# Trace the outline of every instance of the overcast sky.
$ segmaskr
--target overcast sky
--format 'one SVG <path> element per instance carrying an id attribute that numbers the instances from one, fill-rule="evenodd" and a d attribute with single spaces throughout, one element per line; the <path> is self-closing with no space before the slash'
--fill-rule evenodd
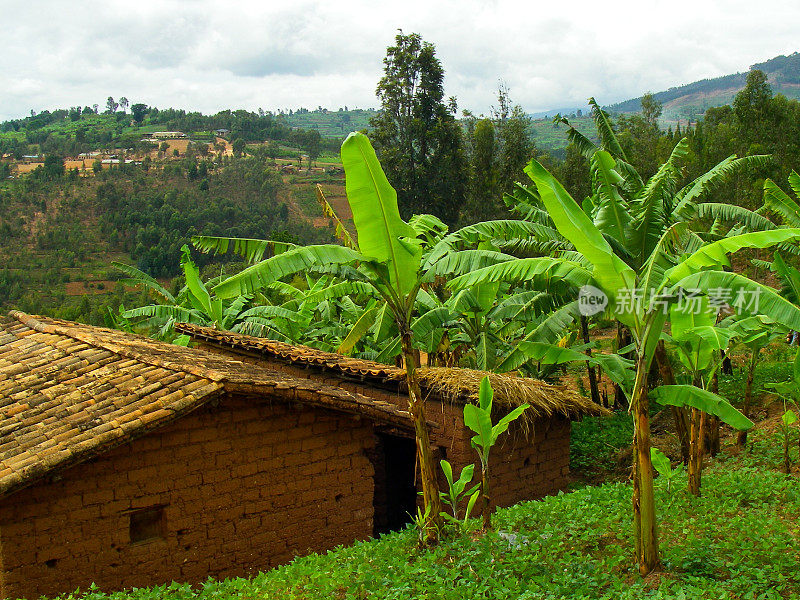
<path id="1" fill-rule="evenodd" d="M 486 113 L 494 101 L 498 80 L 506 82 L 513 100 L 530 112 L 582 105 L 591 95 L 604 105 L 703 78 L 746 70 L 752 63 L 800 50 L 800 6 L 796 0 L 625 0 L 610 2 L 577 0 L 541 2 L 404 0 L 397 2 L 346 0 L 320 2 L 299 0 L 237 2 L 232 0 L 67 2 L 51 0 L 1 1 L 3 53 L 0 59 L 0 120 L 49 109 L 98 103 L 102 106 L 109 95 L 157 106 L 214 112 L 226 108 L 262 109 L 377 107 L 374 91 L 382 69 L 382 59 L 398 28 L 420 34 L 435 45 L 446 72 L 446 94 L 457 96 L 460 107 Z"/>

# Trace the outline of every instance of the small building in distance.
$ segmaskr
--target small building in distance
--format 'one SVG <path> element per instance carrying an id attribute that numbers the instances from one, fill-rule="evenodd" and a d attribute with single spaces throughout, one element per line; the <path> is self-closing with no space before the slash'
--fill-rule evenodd
<path id="1" fill-rule="evenodd" d="M 213 134 L 219 137 L 226 138 L 230 135 L 230 129 L 221 128 L 219 129 L 214 130 Z"/>
<path id="2" fill-rule="evenodd" d="M 149 133 L 150 137 L 156 140 L 179 139 L 188 137 L 185 133 L 178 131 L 163 131 L 161 132 L 154 132 L 150 134 Z"/>

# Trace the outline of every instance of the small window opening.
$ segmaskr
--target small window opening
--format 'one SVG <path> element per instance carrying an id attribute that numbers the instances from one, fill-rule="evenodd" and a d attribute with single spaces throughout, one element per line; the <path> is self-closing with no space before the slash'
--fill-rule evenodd
<path id="1" fill-rule="evenodd" d="M 131 543 L 136 543 L 148 541 L 156 539 L 163 539 L 165 526 L 164 510 L 164 506 L 156 506 L 135 511 L 130 514 L 130 539 Z"/>

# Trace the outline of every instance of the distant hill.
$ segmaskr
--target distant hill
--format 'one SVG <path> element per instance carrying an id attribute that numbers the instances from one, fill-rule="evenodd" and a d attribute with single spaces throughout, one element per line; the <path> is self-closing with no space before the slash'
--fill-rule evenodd
<path id="1" fill-rule="evenodd" d="M 703 115 L 708 108 L 729 104 L 735 96 L 745 85 L 746 73 L 736 73 L 716 78 L 701 80 L 653 94 L 655 98 L 663 104 L 664 109 L 663 118 L 668 121 L 695 119 Z M 800 99 L 800 53 L 796 52 L 788 56 L 781 55 L 761 63 L 754 64 L 749 68 L 762 70 L 767 76 L 774 93 L 779 93 L 791 98 Z M 629 113 L 638 112 L 641 108 L 641 97 L 608 106 L 606 109 L 613 113 Z"/>

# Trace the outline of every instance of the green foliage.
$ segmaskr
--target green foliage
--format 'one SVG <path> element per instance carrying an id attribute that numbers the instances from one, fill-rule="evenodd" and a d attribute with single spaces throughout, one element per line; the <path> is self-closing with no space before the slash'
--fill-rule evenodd
<path id="1" fill-rule="evenodd" d="M 529 405 L 525 404 L 516 407 L 505 415 L 495 424 L 492 420 L 493 392 L 488 375 L 481 380 L 479 392 L 479 400 L 477 405 L 469 403 L 464 406 L 464 424 L 476 434 L 471 439 L 471 444 L 478 454 L 481 465 L 481 475 L 480 492 L 483 499 L 483 526 L 485 530 L 491 527 L 489 507 L 490 502 L 489 479 L 489 458 L 491 449 L 495 444 L 499 436 L 507 430 L 510 424 L 522 415 Z"/>
<path id="2" fill-rule="evenodd" d="M 318 131 L 323 138 L 340 139 L 352 131 L 362 131 L 368 128 L 370 119 L 374 118 L 376 111 L 372 109 L 346 109 L 330 110 L 322 108 L 311 110 L 301 108 L 279 116 L 281 119 L 291 126 L 303 129 Z"/>
<path id="3" fill-rule="evenodd" d="M 573 472 L 591 477 L 602 475 L 615 470 L 618 466 L 617 462 L 620 450 L 631 447 L 632 418 L 628 412 L 619 412 L 610 417 L 585 417 L 580 421 L 573 423 L 570 441 L 570 468 Z"/>
<path id="4" fill-rule="evenodd" d="M 791 363 L 780 361 L 776 362 L 770 361 L 761 361 L 755 366 L 753 389 L 758 390 L 765 389 L 767 383 L 782 382 L 791 377 Z M 733 375 L 719 374 L 719 385 L 720 395 L 730 400 L 732 404 L 740 405 L 744 399 L 746 369 L 735 369 Z"/>
<path id="5" fill-rule="evenodd" d="M 477 452 L 483 466 L 488 468 L 490 450 L 495 444 L 499 436 L 506 431 L 511 423 L 522 415 L 529 405 L 525 404 L 518 406 L 500 419 L 496 424 L 492 422 L 493 391 L 487 375 L 481 381 L 479 393 L 479 401 L 477 405 L 469 403 L 464 406 L 464 424 L 476 434 L 471 439 L 471 443 Z"/>
<path id="6" fill-rule="evenodd" d="M 662 385 L 651 392 L 652 398 L 663 405 L 690 407 L 696 408 L 704 412 L 717 416 L 724 422 L 737 429 L 744 430 L 751 428 L 753 423 L 721 397 L 706 390 L 690 385 Z"/>
<path id="7" fill-rule="evenodd" d="M 430 505 L 426 505 L 424 509 L 418 505 L 414 515 L 411 515 L 411 522 L 417 535 L 417 544 L 420 548 L 425 547 L 427 534 L 431 523 L 430 514 L 431 509 Z"/>
<path id="8" fill-rule="evenodd" d="M 455 102 L 445 103 L 443 90 L 444 71 L 431 43 L 423 41 L 419 33 L 406 35 L 401 32 L 395 37 L 395 45 L 388 48 L 384 63 L 384 75 L 378 85 L 377 94 L 382 106 L 370 123 L 372 128 L 371 136 L 389 180 L 394 188 L 399 190 L 400 213 L 406 219 L 416 213 L 432 213 L 448 224 L 455 223 L 466 187 L 465 182 L 461 131 L 455 119 Z"/>
<path id="9" fill-rule="evenodd" d="M 651 459 L 653 466 L 662 478 L 663 477 L 666 481 L 666 487 L 667 493 L 671 493 L 672 481 L 678 477 L 683 472 L 683 464 L 679 464 L 674 468 L 672 467 L 670 459 L 660 450 L 656 448 L 651 448 Z"/>
<path id="10" fill-rule="evenodd" d="M 440 465 L 448 485 L 448 491 L 440 492 L 443 503 L 450 507 L 451 513 L 442 513 L 443 517 L 457 524 L 462 528 L 466 528 L 474 506 L 480 492 L 480 483 L 467 490 L 467 485 L 472 481 L 474 473 L 474 464 L 468 464 L 462 470 L 458 479 L 454 479 L 451 465 L 447 460 L 441 460 Z M 460 506 L 466 498 L 467 502 L 463 519 L 460 516 Z"/>
<path id="11" fill-rule="evenodd" d="M 161 181 L 154 181 L 150 178 L 133 180 L 133 190 L 126 182 L 110 181 L 100 186 L 97 192 L 98 202 L 105 211 L 104 218 L 117 232 L 121 248 L 130 252 L 138 267 L 152 275 L 162 277 L 176 274 L 176 259 L 182 246 L 193 235 L 200 234 L 213 236 L 232 231 L 236 237 L 267 237 L 270 233 L 287 227 L 287 222 L 281 214 L 277 193 L 281 183 L 277 174 L 255 158 L 234 160 L 226 167 L 209 178 L 213 192 L 200 190 L 197 186 L 181 182 L 175 186 L 177 177 L 161 177 Z"/>
<path id="12" fill-rule="evenodd" d="M 367 137 L 360 133 L 351 133 L 342 145 L 342 163 L 346 172 L 346 191 L 358 234 L 358 244 L 363 256 L 370 260 L 375 260 L 387 266 L 390 286 L 400 298 L 411 292 L 415 285 L 421 257 L 422 247 L 414 228 L 400 218 L 397 194 L 389 182 Z"/>

